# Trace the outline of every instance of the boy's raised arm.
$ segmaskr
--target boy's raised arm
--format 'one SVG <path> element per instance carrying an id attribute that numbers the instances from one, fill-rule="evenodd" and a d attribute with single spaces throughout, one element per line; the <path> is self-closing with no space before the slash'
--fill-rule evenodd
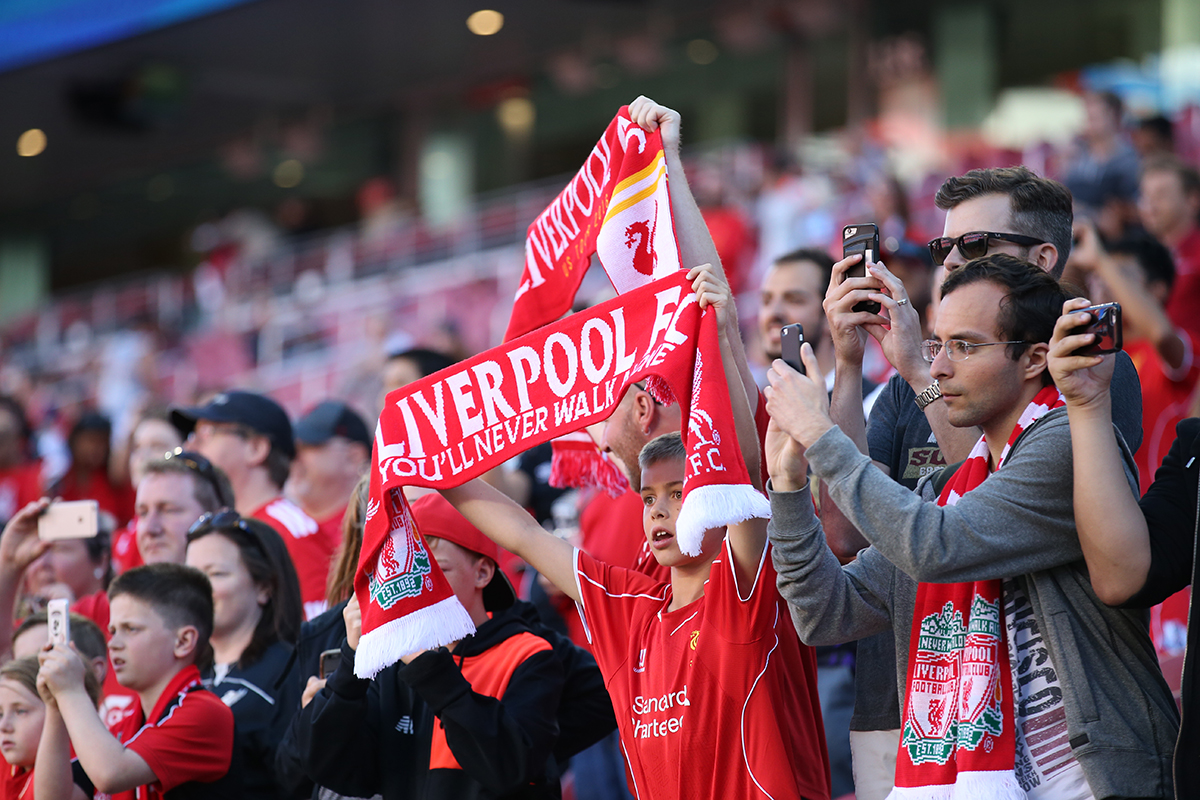
<path id="1" fill-rule="evenodd" d="M 752 411 L 742 379 L 742 372 L 737 350 L 731 340 L 739 334 L 730 332 L 728 322 L 733 304 L 732 294 L 726 280 L 710 264 L 692 268 L 689 275 L 701 309 L 713 306 L 718 316 L 722 362 L 733 413 L 741 453 L 751 480 L 756 489 L 762 490 L 760 468 L 760 445 Z M 753 585 L 767 539 L 766 520 L 752 518 L 728 527 L 729 541 L 739 587 L 747 589 Z M 744 363 L 744 352 L 740 360 Z"/>
<path id="2" fill-rule="evenodd" d="M 79 656 L 66 646 L 60 644 L 39 654 L 40 669 L 39 679 L 52 694 L 80 764 L 98 792 L 113 794 L 156 782 L 158 778 L 143 758 L 134 751 L 126 749 L 105 727 L 84 687 L 84 672 L 86 668 Z"/>
<path id="3" fill-rule="evenodd" d="M 580 600 L 574 573 L 574 547 L 567 542 L 547 532 L 526 511 L 505 495 L 477 478 L 455 488 L 441 489 L 442 494 L 468 520 L 497 544 L 525 560 L 565 594 L 577 602 Z"/>

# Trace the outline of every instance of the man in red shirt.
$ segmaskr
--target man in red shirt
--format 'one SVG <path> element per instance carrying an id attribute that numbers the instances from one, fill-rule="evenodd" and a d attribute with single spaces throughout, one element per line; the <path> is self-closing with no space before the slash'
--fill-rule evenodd
<path id="1" fill-rule="evenodd" d="M 345 403 L 330 400 L 318 405 L 297 421 L 293 428 L 296 450 L 286 491 L 305 513 L 317 521 L 322 540 L 341 543 L 343 517 L 354 488 L 368 467 L 373 439 L 363 418 Z"/>
<path id="2" fill-rule="evenodd" d="M 159 800 L 169 793 L 172 798 L 239 797 L 237 775 L 230 772 L 234 731 L 233 712 L 217 697 L 203 688 L 195 660 L 206 651 L 212 628 L 213 603 L 210 582 L 199 571 L 176 564 L 158 564 L 133 569 L 116 579 L 109 591 L 112 611 L 110 654 L 119 683 L 139 694 L 139 712 L 132 715 L 111 732 L 106 730 L 84 688 L 85 665 L 74 650 L 60 644 L 40 654 L 39 692 L 50 696 L 35 771 L 35 792 L 38 797 L 68 797 L 72 782 L 90 783 L 96 791 L 120 800 Z M 73 779 L 70 753 L 72 746 L 79 763 Z"/>
<path id="3" fill-rule="evenodd" d="M 1167 314 L 1176 326 L 1186 329 L 1195 341 L 1200 341 L 1200 228 L 1196 227 L 1200 210 L 1200 176 L 1194 168 L 1173 157 L 1156 158 L 1145 165 L 1140 186 L 1139 212 L 1144 227 L 1170 249 L 1175 261 L 1176 279 L 1166 307 Z"/>
<path id="4" fill-rule="evenodd" d="M 233 390 L 216 395 L 204 406 L 172 410 L 172 421 L 188 439 L 188 449 L 195 450 L 225 472 L 233 488 L 237 511 L 243 516 L 258 519 L 273 526 L 284 539 L 297 571 L 307 619 L 324 611 L 327 573 L 340 539 L 324 536 L 315 520 L 281 493 L 296 453 L 291 424 L 284 409 L 265 395 Z"/>

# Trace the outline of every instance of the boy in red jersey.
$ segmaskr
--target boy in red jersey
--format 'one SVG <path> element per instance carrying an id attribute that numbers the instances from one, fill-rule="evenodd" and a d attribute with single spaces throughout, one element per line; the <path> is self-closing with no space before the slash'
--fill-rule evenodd
<path id="1" fill-rule="evenodd" d="M 119 576 L 110 587 L 111 614 L 109 651 L 118 682 L 138 693 L 141 708 L 109 733 L 84 690 L 84 665 L 75 650 L 62 645 L 48 646 L 40 655 L 38 690 L 46 704 L 46 717 L 39 746 L 34 780 L 36 796 L 48 800 L 70 797 L 73 782 L 70 750 L 73 745 L 79 766 L 74 771 L 74 783 L 119 800 L 148 800 L 242 796 L 236 774 L 230 772 L 234 731 L 233 712 L 217 697 L 203 688 L 195 660 L 208 651 L 214 615 L 211 585 L 201 572 L 181 565 L 165 563 L 136 568 Z"/>
<path id="2" fill-rule="evenodd" d="M 816 689 L 816 664 L 811 649 L 799 643 L 787 608 L 773 584 L 776 576 L 766 549 L 766 521 L 756 519 L 706 533 L 699 557 L 683 556 L 675 539 L 675 526 L 682 503 L 685 452 L 678 433 L 661 436 L 644 447 L 640 457 L 644 531 L 659 563 L 670 568 L 669 583 L 630 570 L 606 565 L 543 530 L 522 508 L 479 480 L 442 492 L 472 523 L 501 546 L 522 557 L 577 603 L 613 703 L 634 793 L 639 799 L 688 797 L 829 798 L 829 770 Z M 745 463 L 759 464 L 758 440 L 748 400 L 730 342 L 731 292 L 712 267 L 705 265 L 689 272 L 701 310 L 712 304 L 720 321 L 722 357 Z"/>

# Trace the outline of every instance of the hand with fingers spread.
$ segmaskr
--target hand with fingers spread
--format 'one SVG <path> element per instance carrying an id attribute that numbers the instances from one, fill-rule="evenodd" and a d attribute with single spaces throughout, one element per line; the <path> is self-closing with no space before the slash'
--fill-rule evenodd
<path id="1" fill-rule="evenodd" d="M 866 326 L 867 331 L 880 343 L 886 357 L 902 378 L 919 390 L 924 389 L 930 381 L 930 370 L 921 353 L 921 346 L 923 335 L 919 314 L 910 302 L 902 282 L 880 262 L 874 262 L 868 265 L 868 274 L 877 279 L 882 286 L 882 291 L 870 293 L 869 299 L 879 302 L 887 318 L 887 325 L 871 324 Z"/>
<path id="2" fill-rule="evenodd" d="M 810 344 L 806 342 L 802 345 L 801 354 L 808 375 L 803 375 L 780 359 L 774 361 L 768 374 L 769 386 L 763 391 L 767 401 L 767 410 L 779 429 L 799 442 L 805 448 L 809 447 L 834 425 L 829 415 L 829 400 L 823 383 L 819 384 L 807 376 L 820 374 L 815 355 Z"/>
<path id="3" fill-rule="evenodd" d="M 835 349 L 835 356 L 839 363 L 861 365 L 869 326 L 884 327 L 887 323 L 887 318 L 865 311 L 854 311 L 853 307 L 859 302 L 876 298 L 882 286 L 879 280 L 872 276 L 843 278 L 845 273 L 864 258 L 864 254 L 854 254 L 834 264 L 831 279 L 822 306 L 827 318 Z"/>
<path id="4" fill-rule="evenodd" d="M 681 117 L 677 111 L 663 106 L 644 96 L 640 96 L 629 105 L 629 113 L 632 120 L 642 128 L 647 131 L 661 130 L 662 141 L 665 149 L 678 152 L 680 140 Z"/>
<path id="5" fill-rule="evenodd" d="M 1062 315 L 1056 323 L 1048 354 L 1048 366 L 1056 386 L 1062 393 L 1069 409 L 1095 409 L 1106 416 L 1110 414 L 1111 401 L 1110 386 L 1115 365 L 1115 356 L 1089 356 L 1073 355 L 1076 350 L 1095 342 L 1097 334 L 1073 333 L 1076 329 L 1093 322 L 1092 315 L 1078 312 L 1092 304 L 1085 298 L 1075 298 L 1064 303 Z"/>

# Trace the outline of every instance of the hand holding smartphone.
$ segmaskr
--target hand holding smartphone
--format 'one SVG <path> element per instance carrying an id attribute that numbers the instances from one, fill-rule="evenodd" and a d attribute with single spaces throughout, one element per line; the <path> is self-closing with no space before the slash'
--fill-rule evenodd
<path id="1" fill-rule="evenodd" d="M 319 678 L 323 680 L 327 679 L 337 668 L 341 661 L 342 655 L 340 649 L 331 649 L 320 652 L 319 661 Z"/>
<path id="2" fill-rule="evenodd" d="M 1075 350 L 1073 355 L 1090 356 L 1110 354 L 1123 349 L 1123 339 L 1121 306 L 1117 303 L 1107 303 L 1089 307 L 1073 313 L 1088 313 L 1093 321 L 1087 325 L 1078 327 L 1070 331 L 1072 335 L 1088 333 L 1097 334 L 1095 342 Z"/>
<path id="3" fill-rule="evenodd" d="M 850 277 L 867 277 L 867 261 L 873 262 L 879 259 L 879 230 L 875 223 L 862 223 L 844 226 L 843 231 L 843 259 L 856 254 L 862 254 L 863 258 L 856 264 L 850 266 L 844 274 L 843 279 Z M 878 314 L 881 309 L 881 304 L 874 301 L 861 301 L 853 306 L 852 311 L 857 312 L 865 311 L 869 313 Z"/>
<path id="4" fill-rule="evenodd" d="M 801 346 L 804 342 L 803 325 L 796 323 L 785 326 L 781 329 L 781 358 L 790 366 L 801 374 L 806 374 L 806 370 L 801 357 Z"/>

